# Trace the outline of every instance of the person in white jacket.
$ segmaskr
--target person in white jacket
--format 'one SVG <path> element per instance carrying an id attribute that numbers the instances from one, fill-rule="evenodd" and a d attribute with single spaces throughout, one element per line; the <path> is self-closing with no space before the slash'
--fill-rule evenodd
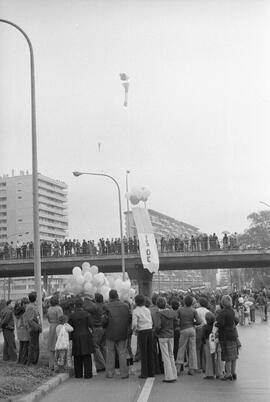
<path id="1" fill-rule="evenodd" d="M 56 328 L 56 334 L 57 338 L 55 346 L 55 371 L 58 372 L 64 372 L 68 369 L 69 341 L 69 332 L 73 332 L 73 327 L 69 324 L 67 322 L 67 317 L 64 315 L 59 317 L 59 324 Z"/>

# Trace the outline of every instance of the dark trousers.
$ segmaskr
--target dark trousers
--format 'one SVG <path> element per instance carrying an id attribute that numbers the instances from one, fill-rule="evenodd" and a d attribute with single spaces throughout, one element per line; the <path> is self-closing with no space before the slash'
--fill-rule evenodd
<path id="1" fill-rule="evenodd" d="M 255 309 L 250 309 L 250 318 L 251 322 L 255 322 Z"/>
<path id="2" fill-rule="evenodd" d="M 29 345 L 29 341 L 20 341 L 19 348 L 19 350 L 18 363 L 25 364 L 27 364 L 28 358 Z"/>
<path id="3" fill-rule="evenodd" d="M 37 331 L 31 331 L 29 334 L 29 342 L 28 357 L 27 364 L 29 365 L 38 363 L 39 355 L 39 334 L 41 334 Z"/>
<path id="4" fill-rule="evenodd" d="M 82 378 L 84 375 L 84 378 L 91 378 L 92 376 L 92 360 L 91 355 L 81 355 L 77 356 L 74 356 L 74 369 L 75 377 L 78 378 Z"/>
<path id="5" fill-rule="evenodd" d="M 154 374 L 159 375 L 157 374 L 162 374 L 164 373 L 164 369 L 163 364 L 161 353 L 159 341 L 157 337 L 153 334 L 153 354 L 154 370 Z"/>
<path id="6" fill-rule="evenodd" d="M 174 351 L 173 349 L 174 357 L 174 358 L 176 362 L 178 352 L 179 344 L 180 335 L 180 331 L 178 330 L 176 331 L 174 331 Z"/>
<path id="7" fill-rule="evenodd" d="M 141 355 L 141 376 L 145 378 L 154 376 L 154 372 L 153 351 L 153 336 L 152 329 L 148 329 L 150 330 L 144 330 L 138 331 L 138 344 L 140 349 Z"/>
<path id="8" fill-rule="evenodd" d="M 10 360 L 11 361 L 15 361 L 17 360 L 16 347 L 15 339 L 14 330 L 8 329 L 3 329 L 4 346 L 3 347 L 3 360 L 6 361 Z"/>

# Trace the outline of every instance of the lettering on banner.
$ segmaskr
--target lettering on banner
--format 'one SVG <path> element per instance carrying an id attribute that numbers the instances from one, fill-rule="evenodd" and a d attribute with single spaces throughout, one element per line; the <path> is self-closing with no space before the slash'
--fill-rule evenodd
<path id="1" fill-rule="evenodd" d="M 149 243 L 147 235 L 145 235 L 145 242 L 146 248 L 147 262 L 150 263 L 151 263 L 151 254 L 150 243 Z"/>

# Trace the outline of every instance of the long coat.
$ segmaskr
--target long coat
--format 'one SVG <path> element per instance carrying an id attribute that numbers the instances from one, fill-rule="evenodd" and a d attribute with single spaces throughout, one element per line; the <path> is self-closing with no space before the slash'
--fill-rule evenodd
<path id="1" fill-rule="evenodd" d="M 55 351 L 55 346 L 57 338 L 56 333 L 56 327 L 58 326 L 59 322 L 59 317 L 63 315 L 63 311 L 61 307 L 62 306 L 57 305 L 55 306 L 50 306 L 47 313 L 48 320 L 50 324 L 48 336 L 48 350 L 51 351 Z"/>
<path id="2" fill-rule="evenodd" d="M 74 330 L 71 334 L 72 346 L 72 356 L 78 356 L 89 355 L 94 352 L 93 340 L 91 331 L 92 327 L 92 323 L 90 315 L 82 309 L 78 308 L 75 312 L 71 314 L 68 323 L 72 326 Z"/>
<path id="3" fill-rule="evenodd" d="M 234 310 L 230 307 L 227 307 L 219 311 L 216 318 L 216 325 L 219 329 L 219 333 L 218 331 L 220 341 L 236 341 L 237 335 L 236 325 L 239 321 L 235 314 Z"/>

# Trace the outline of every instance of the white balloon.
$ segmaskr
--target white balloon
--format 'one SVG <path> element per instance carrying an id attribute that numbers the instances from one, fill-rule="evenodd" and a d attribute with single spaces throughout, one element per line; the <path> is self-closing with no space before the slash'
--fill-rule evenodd
<path id="1" fill-rule="evenodd" d="M 72 269 L 72 273 L 74 277 L 81 275 L 82 275 L 82 272 L 80 267 L 76 266 Z"/>
<path id="2" fill-rule="evenodd" d="M 86 294 L 93 295 L 95 294 L 95 290 L 96 290 L 92 285 L 91 283 L 87 282 L 84 285 L 84 291 Z"/>
<path id="3" fill-rule="evenodd" d="M 91 275 L 96 275 L 98 272 L 98 267 L 94 265 L 90 267 L 90 272 L 93 274 Z"/>
<path id="4" fill-rule="evenodd" d="M 76 284 L 76 285 L 72 287 L 72 293 L 74 293 L 74 295 L 80 294 L 81 293 L 83 288 L 82 289 L 82 285 Z"/>
<path id="5" fill-rule="evenodd" d="M 128 292 L 131 287 L 131 282 L 128 280 L 127 280 L 123 282 L 123 288 L 124 290 L 128 290 Z"/>
<path id="6" fill-rule="evenodd" d="M 91 283 L 87 282 L 84 284 L 84 289 L 85 293 L 90 293 L 90 295 L 93 289 L 93 287 Z"/>
<path id="7" fill-rule="evenodd" d="M 87 272 L 89 271 L 85 272 L 84 276 L 84 280 L 87 282 L 91 282 L 93 277 L 91 272 Z"/>
<path id="8" fill-rule="evenodd" d="M 83 276 L 82 275 L 78 275 L 76 278 L 76 282 L 80 285 L 82 285 L 84 282 L 85 281 Z"/>
<path id="9" fill-rule="evenodd" d="M 123 288 L 123 282 L 119 277 L 118 279 L 116 279 L 115 284 L 115 288 L 119 293 Z"/>
<path id="10" fill-rule="evenodd" d="M 97 274 L 96 273 L 95 277 L 98 278 L 99 282 L 99 286 L 103 286 L 105 282 L 105 277 L 104 273 L 101 272 Z"/>
<path id="11" fill-rule="evenodd" d="M 93 285 L 94 285 L 98 287 L 99 287 L 103 286 L 105 282 L 105 278 L 103 273 L 98 273 L 100 274 L 97 274 L 93 277 L 92 281 Z"/>
<path id="12" fill-rule="evenodd" d="M 129 293 L 123 293 L 121 299 L 121 300 L 125 301 L 124 300 L 130 301 L 130 298 Z"/>
<path id="13" fill-rule="evenodd" d="M 83 273 L 84 273 L 90 270 L 90 263 L 88 262 L 83 262 L 82 267 L 82 269 Z"/>
<path id="14" fill-rule="evenodd" d="M 106 276 L 108 277 L 106 278 L 108 282 L 108 286 L 111 288 L 114 288 L 115 281 L 114 277 L 110 276 Z"/>
<path id="15" fill-rule="evenodd" d="M 146 202 L 149 197 L 151 193 L 147 188 L 143 187 L 142 187 L 141 191 L 142 190 L 141 200 L 145 202 Z"/>
<path id="16" fill-rule="evenodd" d="M 140 200 L 137 196 L 132 194 L 131 196 L 130 194 L 130 201 L 132 205 L 137 205 L 140 201 Z"/>

